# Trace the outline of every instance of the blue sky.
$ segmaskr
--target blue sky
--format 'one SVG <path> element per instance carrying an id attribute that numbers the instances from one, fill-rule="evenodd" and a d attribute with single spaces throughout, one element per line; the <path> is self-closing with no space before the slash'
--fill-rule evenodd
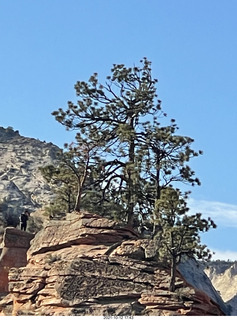
<path id="1" fill-rule="evenodd" d="M 68 100 L 76 101 L 74 86 L 77 80 L 88 80 L 92 73 L 97 72 L 102 80 L 109 74 L 113 63 L 123 63 L 127 66 L 137 65 L 142 57 L 147 57 L 152 63 L 153 76 L 158 79 L 157 92 L 162 102 L 163 109 L 170 117 L 175 118 L 180 128 L 179 133 L 195 139 L 194 148 L 203 150 L 205 154 L 190 163 L 203 185 L 192 189 L 191 210 L 199 211 L 214 218 L 219 227 L 203 236 L 203 241 L 212 249 L 217 252 L 216 258 L 237 259 L 236 233 L 237 229 L 236 165 L 237 161 L 236 141 L 237 58 L 237 0 L 107 0 L 20 0 L 0 1 L 0 126 L 11 126 L 23 135 L 52 142 L 60 146 L 73 139 L 73 135 L 67 132 L 51 117 L 51 112 L 61 107 L 66 108 Z"/>

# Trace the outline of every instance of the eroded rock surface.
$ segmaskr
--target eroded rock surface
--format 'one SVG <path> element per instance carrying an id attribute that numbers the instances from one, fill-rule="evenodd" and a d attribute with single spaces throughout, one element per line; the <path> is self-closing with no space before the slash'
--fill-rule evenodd
<path id="1" fill-rule="evenodd" d="M 210 280 L 206 274 L 203 270 L 203 264 L 202 264 L 198 262 L 193 259 L 189 259 L 184 257 L 181 262 L 178 266 L 178 269 L 187 282 L 197 289 L 204 292 L 213 300 L 218 303 L 218 304 L 221 308 L 226 314 L 230 314 L 227 307 L 217 291 L 214 289 L 212 285 L 210 285 Z"/>
<path id="2" fill-rule="evenodd" d="M 215 288 L 219 291 L 222 298 L 225 301 L 231 315 L 237 315 L 237 262 L 232 262 L 216 261 L 211 264 L 205 271 L 212 283 Z"/>
<path id="3" fill-rule="evenodd" d="M 26 266 L 27 262 L 27 251 L 30 246 L 30 242 L 34 236 L 31 234 L 12 227 L 6 228 L 3 236 L 2 247 L 0 258 L 0 294 L 4 294 L 8 292 L 8 275 L 10 268 L 15 267 L 19 267 Z"/>
<path id="4" fill-rule="evenodd" d="M 170 270 L 160 266 L 155 259 L 155 244 L 146 239 L 139 239 L 137 234 L 128 228 L 118 226 L 113 222 L 101 217 L 84 212 L 80 214 L 70 214 L 66 221 L 52 222 L 36 235 L 28 252 L 28 263 L 26 267 L 11 269 L 9 275 L 9 286 L 10 294 L 0 302 L 1 315 L 76 315 L 80 316 L 91 315 L 150 315 L 154 316 L 163 315 L 224 315 L 218 304 L 203 292 L 193 287 L 177 272 L 176 287 L 176 293 L 168 292 Z"/>
<path id="5" fill-rule="evenodd" d="M 0 127 L 0 155 L 1 159 L 0 166 L 0 201 L 6 201 L 10 214 L 19 215 L 25 207 L 33 211 L 43 205 L 48 204 L 53 197 L 53 193 L 40 172 L 39 167 L 43 167 L 47 165 L 55 163 L 55 160 L 59 151 L 59 148 L 51 143 L 47 143 L 36 139 L 21 136 L 18 131 L 14 131 L 13 129 Z"/>

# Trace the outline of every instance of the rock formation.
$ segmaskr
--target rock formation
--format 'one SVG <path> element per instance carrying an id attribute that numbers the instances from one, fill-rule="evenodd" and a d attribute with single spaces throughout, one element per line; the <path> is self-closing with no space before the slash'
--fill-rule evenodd
<path id="1" fill-rule="evenodd" d="M 36 139 L 28 138 L 21 136 L 18 131 L 15 131 L 10 128 L 5 129 L 0 126 L 0 155 L 1 159 L 0 166 L 0 202 L 4 200 L 7 205 L 10 212 L 14 212 L 17 216 L 22 212 L 23 208 L 27 208 L 31 211 L 49 202 L 53 195 L 49 187 L 43 178 L 38 168 L 50 164 L 54 163 L 59 148 L 51 143 L 42 142 Z"/>
<path id="2" fill-rule="evenodd" d="M 178 269 L 187 282 L 189 283 L 196 288 L 204 292 L 211 298 L 218 303 L 218 304 L 225 313 L 228 314 L 228 309 L 224 302 L 217 291 L 213 290 L 213 286 L 210 285 L 210 280 L 209 278 L 204 271 L 203 264 L 192 259 L 187 258 L 183 258 L 181 262 L 178 266 Z"/>
<path id="3" fill-rule="evenodd" d="M 237 315 L 237 261 L 233 262 L 217 261 L 211 264 L 205 271 L 212 283 L 215 288 L 220 294 L 229 309 L 229 313 L 232 315 Z"/>
<path id="4" fill-rule="evenodd" d="M 6 228 L 3 237 L 1 252 L 0 259 L 0 295 L 8 293 L 8 277 L 9 269 L 13 267 L 19 267 L 26 266 L 27 262 L 27 257 L 26 253 L 30 246 L 30 242 L 35 235 L 20 230 L 12 227 L 8 227 L 10 228 Z"/>
<path id="5" fill-rule="evenodd" d="M 176 289 L 174 293 L 168 291 L 169 279 L 169 269 L 159 264 L 155 259 L 156 245 L 153 241 L 146 239 L 139 239 L 138 235 L 128 227 L 118 226 L 113 222 L 99 216 L 84 212 L 79 214 L 73 213 L 68 215 L 66 221 L 50 221 L 48 225 L 35 236 L 28 251 L 27 256 L 28 264 L 24 267 L 11 269 L 9 273 L 9 294 L 0 303 L 1 315 L 75 315 L 79 316 L 92 315 L 150 315 L 154 316 L 165 315 L 224 315 L 213 294 L 209 296 L 204 292 L 188 283 L 181 273 L 177 271 Z M 216 292 L 209 281 L 210 291 Z M 203 270 L 196 270 L 197 273 Z"/>

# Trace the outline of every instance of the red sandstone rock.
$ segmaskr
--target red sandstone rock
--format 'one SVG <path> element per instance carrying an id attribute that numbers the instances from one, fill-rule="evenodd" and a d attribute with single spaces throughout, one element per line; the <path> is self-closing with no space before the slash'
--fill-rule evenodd
<path id="1" fill-rule="evenodd" d="M 53 222 L 36 235 L 28 252 L 28 264 L 24 267 L 11 269 L 9 273 L 9 288 L 10 294 L 0 302 L 0 311 L 6 315 L 76 315 L 80 316 L 91 315 L 151 315 L 155 316 L 164 315 L 224 315 L 219 306 L 204 293 L 188 284 L 182 276 L 177 271 L 176 290 L 175 294 L 168 291 L 170 275 L 168 269 L 162 268 L 155 260 L 154 242 L 143 239 L 138 239 L 137 234 L 128 228 L 120 228 L 113 222 L 95 215 L 83 213 L 79 215 L 71 214 L 66 221 Z M 9 301 L 12 301 L 11 309 Z"/>
<path id="2" fill-rule="evenodd" d="M 12 227 L 5 228 L 3 239 L 3 246 L 0 258 L 0 293 L 8 293 L 8 273 L 10 268 L 15 267 L 21 267 L 27 265 L 27 258 L 26 253 L 30 246 L 30 242 L 34 236 L 31 234 Z"/>

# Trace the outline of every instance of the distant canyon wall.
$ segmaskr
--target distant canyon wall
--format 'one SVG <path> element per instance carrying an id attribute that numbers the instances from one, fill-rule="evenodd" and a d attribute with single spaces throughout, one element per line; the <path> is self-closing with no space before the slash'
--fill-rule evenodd
<path id="1" fill-rule="evenodd" d="M 24 208 L 31 210 L 42 207 L 43 205 L 48 204 L 53 197 L 53 194 L 49 186 L 43 178 L 38 168 L 54 163 L 58 152 L 59 152 L 59 148 L 51 143 L 42 142 L 36 139 L 28 138 L 21 136 L 18 131 L 14 131 L 13 129 L 5 129 L 0 126 L 0 202 L 5 201 L 9 211 L 15 214 L 20 214 Z"/>

